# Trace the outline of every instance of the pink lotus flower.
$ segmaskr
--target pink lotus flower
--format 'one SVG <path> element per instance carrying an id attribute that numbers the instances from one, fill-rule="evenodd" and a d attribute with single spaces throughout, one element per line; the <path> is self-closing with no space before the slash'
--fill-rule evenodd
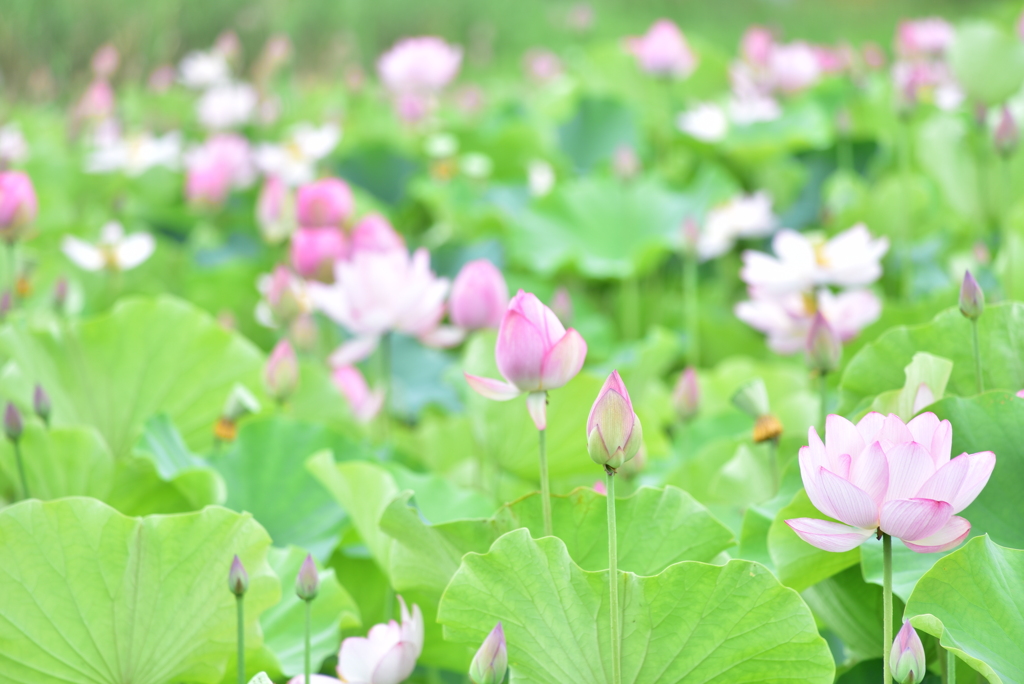
<path id="1" fill-rule="evenodd" d="M 231 187 L 230 176 L 226 169 L 222 166 L 212 165 L 214 166 L 192 167 L 187 171 L 185 181 L 185 195 L 188 203 L 195 206 L 218 207 L 224 203 Z"/>
<path id="2" fill-rule="evenodd" d="M 310 288 L 313 304 L 356 337 L 340 347 L 331 357 L 331 365 L 348 365 L 362 360 L 375 349 L 381 336 L 390 331 L 397 331 L 423 339 L 436 330 L 444 312 L 444 300 L 449 288 L 449 280 L 437 277 L 431 270 L 428 250 L 420 248 L 411 257 L 405 249 L 380 252 L 362 250 L 354 252 L 349 260 L 335 263 L 335 282 L 331 285 L 311 283 Z"/>
<path id="3" fill-rule="evenodd" d="M 524 67 L 526 74 L 531 81 L 542 84 L 550 82 L 563 73 L 563 67 L 560 59 L 554 52 L 544 49 L 531 49 L 524 55 Z"/>
<path id="4" fill-rule="evenodd" d="M 98 77 L 86 88 L 75 107 L 74 113 L 75 119 L 91 122 L 98 122 L 108 119 L 113 116 L 115 107 L 115 96 L 114 91 L 107 80 Z"/>
<path id="5" fill-rule="evenodd" d="M 314 278 L 325 282 L 330 280 L 333 275 L 334 263 L 348 256 L 349 246 L 345 235 L 339 228 L 326 227 L 322 228 L 300 228 L 291 237 L 291 262 L 295 272 L 306 278 Z"/>
<path id="6" fill-rule="evenodd" d="M 166 93 L 173 85 L 177 75 L 174 66 L 169 64 L 164 64 L 154 68 L 147 80 L 147 87 L 152 91 L 156 93 Z"/>
<path id="7" fill-rule="evenodd" d="M 507 285 L 501 272 L 487 259 L 477 259 L 464 265 L 454 280 L 450 297 L 450 314 L 452 322 L 461 329 L 470 330 L 499 327 L 507 307 L 509 298 Z"/>
<path id="8" fill-rule="evenodd" d="M 193 204 L 216 207 L 223 204 L 232 188 L 242 189 L 248 187 L 254 182 L 256 174 L 251 155 L 248 141 L 242 136 L 235 134 L 219 134 L 211 137 L 202 145 L 191 150 L 185 155 L 186 175 L 186 198 Z"/>
<path id="9" fill-rule="evenodd" d="M 901 539 L 908 548 L 919 553 L 941 552 L 957 547 L 968 535 L 971 523 L 956 515 L 974 501 L 987 482 L 997 461 L 993 452 L 965 453 L 951 460 L 952 428 L 949 421 L 941 421 L 932 413 L 924 413 L 905 424 L 898 416 L 870 413 L 855 425 L 839 415 L 828 415 L 824 444 L 813 427 L 808 430 L 809 445 L 800 449 L 799 462 L 804 486 L 810 499 L 819 511 L 841 522 L 802 518 L 785 521 L 803 540 L 823 550 L 837 552 L 852 550 L 878 531 Z"/>
<path id="10" fill-rule="evenodd" d="M 107 43 L 96 50 L 91 59 L 90 65 L 95 76 L 99 79 L 109 79 L 116 71 L 119 65 L 120 59 L 119 52 L 115 46 L 111 43 Z"/>
<path id="11" fill-rule="evenodd" d="M 651 74 L 672 76 L 685 78 L 693 72 L 697 65 L 697 58 L 688 44 L 683 33 L 673 21 L 662 19 L 655 22 L 644 36 L 627 39 L 627 47 L 635 56 L 641 68 Z"/>
<path id="12" fill-rule="evenodd" d="M 739 319 L 768 336 L 768 347 L 779 354 L 792 354 L 803 350 L 816 313 L 820 312 L 842 342 L 855 338 L 863 328 L 877 320 L 881 312 L 881 302 L 872 292 L 864 290 L 854 290 L 836 294 L 827 289 L 823 289 L 814 294 L 791 293 L 778 296 L 752 293 L 752 299 L 738 303 L 733 310 Z"/>
<path id="13" fill-rule="evenodd" d="M 462 55 L 461 48 L 448 44 L 441 38 L 430 36 L 403 39 L 380 57 L 377 63 L 378 73 L 386 88 L 393 93 L 405 93 L 436 94 L 455 78 L 461 65 Z"/>
<path id="14" fill-rule="evenodd" d="M 897 30 L 896 43 L 897 52 L 903 57 L 925 57 L 942 55 L 952 43 L 955 37 L 955 32 L 951 24 L 944 19 L 937 17 L 931 17 L 917 20 L 908 20 L 900 23 Z"/>
<path id="15" fill-rule="evenodd" d="M 251 121 L 256 111 L 259 99 L 257 91 L 250 84 L 239 82 L 229 82 L 213 86 L 203 94 L 196 103 L 197 118 L 203 126 L 210 130 L 223 130 L 241 126 Z"/>
<path id="16" fill-rule="evenodd" d="M 594 462 L 607 468 L 617 469 L 636 455 L 642 444 L 642 426 L 634 411 L 628 391 L 617 371 L 613 371 L 602 387 L 591 409 L 587 423 L 587 440 L 588 452 Z"/>
<path id="17" fill-rule="evenodd" d="M 295 204 L 294 196 L 290 188 L 277 176 L 271 176 L 266 179 L 257 199 L 256 210 L 256 216 L 261 234 L 266 241 L 271 244 L 276 244 L 284 240 L 294 232 L 296 225 L 294 208 Z"/>
<path id="18" fill-rule="evenodd" d="M 809 238 L 792 230 L 779 231 L 773 239 L 772 246 L 775 256 L 751 250 L 744 251 L 741 278 L 758 294 L 780 295 L 828 285 L 847 287 L 867 286 L 877 280 L 883 274 L 880 261 L 890 246 L 886 238 L 873 238 L 863 224 L 858 224 L 827 241 Z"/>
<path id="19" fill-rule="evenodd" d="M 392 251 L 405 251 L 405 241 L 382 215 L 373 213 L 366 216 L 356 224 L 351 233 L 352 252 L 371 252 L 384 253 Z"/>
<path id="20" fill-rule="evenodd" d="M 356 419 L 363 423 L 371 421 L 381 410 L 384 400 L 384 391 L 380 389 L 371 390 L 364 376 L 354 365 L 336 366 L 332 371 L 332 380 L 335 386 L 346 399 L 351 410 Z"/>
<path id="21" fill-rule="evenodd" d="M 11 244 L 22 235 L 25 228 L 35 220 L 38 208 L 37 199 L 31 179 L 27 174 L 19 171 L 0 172 L 0 238 Z"/>
<path id="22" fill-rule="evenodd" d="M 299 372 L 298 361 L 293 348 L 287 340 L 282 340 L 277 343 L 268 359 L 265 369 L 265 382 L 270 395 L 281 402 L 295 392 L 299 379 Z"/>
<path id="23" fill-rule="evenodd" d="M 278 265 L 272 273 L 261 276 L 256 285 L 263 298 L 257 305 L 255 315 L 257 321 L 264 326 L 271 328 L 289 324 L 300 316 L 307 314 L 311 311 L 311 305 L 304 281 L 291 273 L 286 267 Z"/>
<path id="24" fill-rule="evenodd" d="M 343 180 L 336 178 L 324 178 L 299 188 L 297 198 L 297 217 L 300 225 L 313 227 L 342 226 L 351 213 L 353 208 L 353 199 L 351 190 Z"/>
<path id="25" fill-rule="evenodd" d="M 581 335 L 573 329 L 566 329 L 551 310 L 540 302 L 535 295 L 520 290 L 510 303 L 500 325 L 495 353 L 498 369 L 505 381 L 464 374 L 472 388 L 484 397 L 499 401 L 511 400 L 523 393 L 528 393 L 527 406 L 538 430 L 546 428 L 546 392 L 564 385 L 579 373 L 586 358 L 587 346 Z"/>
<path id="26" fill-rule="evenodd" d="M 795 93 L 813 86 L 820 80 L 822 73 L 817 53 L 811 45 L 801 41 L 797 41 L 786 44 L 776 44 L 770 52 L 768 68 L 771 75 L 770 80 L 773 88 L 784 93 Z"/>
<path id="27" fill-rule="evenodd" d="M 700 392 L 696 369 L 689 365 L 680 375 L 672 394 L 672 403 L 678 415 L 684 420 L 689 420 L 697 414 L 700 404 Z"/>
<path id="28" fill-rule="evenodd" d="M 744 33 L 741 39 L 740 50 L 743 59 L 752 65 L 767 68 L 775 42 L 773 34 L 770 29 L 760 26 L 750 26 Z"/>

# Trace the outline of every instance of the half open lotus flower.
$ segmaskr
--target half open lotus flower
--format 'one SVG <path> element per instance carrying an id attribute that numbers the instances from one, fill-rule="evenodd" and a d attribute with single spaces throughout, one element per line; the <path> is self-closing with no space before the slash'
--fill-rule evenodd
<path id="1" fill-rule="evenodd" d="M 952 428 L 948 420 L 941 421 L 932 413 L 923 413 L 906 424 L 894 414 L 886 416 L 872 412 L 855 425 L 839 415 L 829 415 L 826 424 L 826 439 L 823 443 L 812 426 L 809 431 L 809 445 L 800 449 L 799 460 L 802 478 L 808 496 L 818 510 L 840 522 L 809 518 L 790 519 L 785 522 L 805 541 L 826 551 L 839 552 L 853 549 L 879 531 L 902 540 L 909 549 L 922 553 L 940 552 L 954 548 L 966 538 L 972 526 L 965 518 L 955 515 L 971 504 L 985 486 L 997 461 L 993 452 L 965 453 L 951 460 Z"/>

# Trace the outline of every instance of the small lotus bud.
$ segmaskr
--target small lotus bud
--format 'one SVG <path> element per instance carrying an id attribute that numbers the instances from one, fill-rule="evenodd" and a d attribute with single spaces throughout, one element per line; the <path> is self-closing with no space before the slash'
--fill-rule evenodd
<path id="1" fill-rule="evenodd" d="M 760 378 L 756 378 L 742 385 L 732 397 L 732 403 L 738 408 L 754 418 L 769 414 L 770 410 L 768 394 L 764 381 Z"/>
<path id="2" fill-rule="evenodd" d="M 66 278 L 62 277 L 55 282 L 53 293 L 53 307 L 59 311 L 63 310 L 67 299 L 68 291 L 68 282 Z"/>
<path id="3" fill-rule="evenodd" d="M 295 317 L 292 321 L 289 327 L 289 337 L 300 351 L 311 352 L 315 350 L 319 337 L 319 332 L 316 319 L 311 313 L 303 313 Z"/>
<path id="4" fill-rule="evenodd" d="M 464 265 L 453 282 L 449 299 L 449 309 L 452 322 L 461 329 L 472 330 L 499 327 L 508 305 L 509 297 L 508 289 L 501 271 L 486 259 L 477 259 Z"/>
<path id="5" fill-rule="evenodd" d="M 249 585 L 249 578 L 245 569 L 238 556 L 235 555 L 230 569 L 228 581 L 229 581 L 229 588 L 232 593 L 239 597 L 243 596 L 247 592 Z"/>
<path id="6" fill-rule="evenodd" d="M 633 410 L 629 394 L 617 371 L 613 371 L 606 381 L 592 407 L 587 423 L 588 453 L 596 463 L 615 470 L 635 456 L 642 442 L 642 431 L 640 422 Z"/>
<path id="7" fill-rule="evenodd" d="M 672 397 L 673 405 L 679 417 L 685 421 L 692 419 L 698 412 L 700 401 L 700 392 L 696 370 L 692 366 L 686 368 L 680 376 L 675 386 Z"/>
<path id="8" fill-rule="evenodd" d="M 33 222 L 36 216 L 38 207 L 36 195 L 31 179 L 25 173 L 18 171 L 0 172 L 0 238 L 11 244 L 22 237 L 29 224 Z"/>
<path id="9" fill-rule="evenodd" d="M 551 309 L 559 320 L 566 326 L 570 325 L 573 315 L 573 306 L 571 296 L 567 288 L 563 286 L 555 290 L 551 302 Z"/>
<path id="10" fill-rule="evenodd" d="M 1009 109 L 1005 105 L 1001 111 L 1000 118 L 995 130 L 993 140 L 996 150 L 1001 154 L 1007 156 L 1013 152 L 1019 141 L 1019 130 L 1014 118 Z"/>
<path id="11" fill-rule="evenodd" d="M 47 425 L 49 425 L 49 420 L 52 408 L 50 398 L 41 385 L 36 384 L 33 395 L 33 407 L 35 412 L 43 421 Z"/>
<path id="12" fill-rule="evenodd" d="M 978 319 L 983 312 L 985 301 L 984 293 L 977 281 L 969 271 L 965 271 L 965 273 L 960 292 L 959 301 L 959 307 L 962 314 L 966 317 L 972 320 Z"/>
<path id="13" fill-rule="evenodd" d="M 926 667 L 926 657 L 921 639 L 909 621 L 905 621 L 902 627 L 894 640 L 890 654 L 890 668 L 893 678 L 900 684 L 918 684 L 924 679 Z"/>
<path id="14" fill-rule="evenodd" d="M 806 345 L 807 362 L 810 367 L 822 373 L 830 373 L 838 368 L 842 353 L 842 343 L 832 327 L 820 312 L 816 313 L 807 336 Z"/>
<path id="15" fill-rule="evenodd" d="M 299 376 L 298 362 L 294 351 L 290 343 L 286 340 L 281 340 L 275 347 L 267 362 L 265 370 L 265 380 L 269 393 L 280 402 L 288 398 L 297 388 Z"/>
<path id="16" fill-rule="evenodd" d="M 350 188 L 343 180 L 336 178 L 324 178 L 303 186 L 298 191 L 296 204 L 298 224 L 308 227 L 337 227 L 342 225 L 351 213 L 353 208 L 353 198 Z"/>
<path id="17" fill-rule="evenodd" d="M 18 442 L 23 431 L 23 420 L 20 412 L 13 403 L 8 402 L 5 412 L 4 419 L 4 430 L 7 438 L 13 442 Z"/>
<path id="18" fill-rule="evenodd" d="M 296 578 L 296 593 L 299 598 L 305 601 L 309 601 L 315 598 L 319 592 L 320 580 L 316 566 L 311 555 L 307 555 Z"/>
<path id="19" fill-rule="evenodd" d="M 499 684 L 504 681 L 508 663 L 506 642 L 501 622 L 499 622 L 486 638 L 474 657 L 469 670 L 469 676 L 473 684 Z"/>
<path id="20" fill-rule="evenodd" d="M 686 252 L 695 253 L 698 247 L 700 239 L 700 226 L 692 217 L 688 217 L 684 221 L 681 228 L 682 244 Z"/>

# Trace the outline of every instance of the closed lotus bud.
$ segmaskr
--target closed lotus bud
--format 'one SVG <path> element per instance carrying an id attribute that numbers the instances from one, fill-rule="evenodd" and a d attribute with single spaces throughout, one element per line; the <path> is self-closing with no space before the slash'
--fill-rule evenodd
<path id="1" fill-rule="evenodd" d="M 340 227 L 352 212 L 353 206 L 353 198 L 350 188 L 343 180 L 336 178 L 324 178 L 301 187 L 297 195 L 297 216 L 299 225 L 322 227 L 332 226 Z"/>
<path id="2" fill-rule="evenodd" d="M 984 292 L 973 276 L 970 272 L 966 270 L 960 291 L 959 302 L 959 307 L 962 314 L 966 317 L 972 320 L 977 320 L 983 312 L 985 303 L 985 299 Z"/>
<path id="3" fill-rule="evenodd" d="M 613 371 L 606 381 L 592 407 L 587 423 L 588 453 L 596 463 L 615 470 L 635 456 L 639 449 L 642 441 L 642 430 L 640 422 L 633 410 L 628 392 L 617 371 Z"/>
<path id="4" fill-rule="evenodd" d="M 348 255 L 348 244 L 346 236 L 339 228 L 325 227 L 321 228 L 301 228 L 293 233 L 291 243 L 291 261 L 296 273 L 306 278 L 314 278 L 327 282 L 332 281 L 334 276 L 334 264 Z"/>
<path id="5" fill-rule="evenodd" d="M 6 437 L 13 442 L 18 442 L 23 431 L 23 420 L 20 412 L 13 403 L 8 402 L 5 412 L 4 419 L 4 429 Z"/>
<path id="6" fill-rule="evenodd" d="M 41 385 L 37 384 L 34 389 L 33 398 L 33 407 L 36 414 L 42 419 L 45 424 L 49 425 L 49 420 L 52 408 L 50 398 Z"/>
<path id="7" fill-rule="evenodd" d="M 692 367 L 687 367 L 680 376 L 675 386 L 672 397 L 673 405 L 678 415 L 684 420 L 690 420 L 697 414 L 700 402 L 700 392 L 696 370 Z"/>
<path id="8" fill-rule="evenodd" d="M 909 621 L 905 621 L 894 641 L 890 654 L 890 667 L 893 678 L 900 684 L 918 684 L 924 679 L 926 668 L 926 656 L 921 639 Z"/>
<path id="9" fill-rule="evenodd" d="M 296 593 L 299 598 L 305 601 L 309 601 L 315 598 L 319 592 L 320 580 L 316 566 L 311 555 L 308 555 L 302 564 L 296 579 Z"/>
<path id="10" fill-rule="evenodd" d="M 28 175 L 19 171 L 0 172 L 0 238 L 12 244 L 23 235 L 26 229 L 35 219 L 38 207 L 37 200 L 33 185 Z"/>
<path id="11" fill-rule="evenodd" d="M 1014 118 L 1008 108 L 1005 105 L 1002 109 L 999 121 L 994 132 L 994 136 L 993 140 L 997 151 L 1001 154 L 1006 155 L 1012 154 L 1019 141 L 1019 130 Z"/>
<path id="12" fill-rule="evenodd" d="M 242 596 L 247 592 L 249 585 L 249 578 L 245 569 L 238 556 L 235 555 L 230 569 L 228 581 L 230 591 L 238 597 Z"/>
<path id="13" fill-rule="evenodd" d="M 486 638 L 474 657 L 469 670 L 469 676 L 473 684 L 499 684 L 504 681 L 507 668 L 507 647 L 502 625 L 500 621 Z"/>
<path id="14" fill-rule="evenodd" d="M 842 353 L 842 343 L 835 331 L 822 314 L 816 313 L 807 336 L 806 345 L 807 360 L 810 367 L 822 373 L 828 373 L 834 371 L 838 368 Z"/>
<path id="15" fill-rule="evenodd" d="M 265 370 L 265 380 L 268 391 L 277 401 L 284 401 L 294 392 L 298 385 L 299 371 L 297 358 L 291 344 L 286 340 L 281 340 L 274 348 L 267 362 Z"/>
<path id="16" fill-rule="evenodd" d="M 465 264 L 453 282 L 449 302 L 451 320 L 458 327 L 467 330 L 472 330 L 499 327 L 508 304 L 509 298 L 508 288 L 502 273 L 488 259 L 478 259 Z"/>

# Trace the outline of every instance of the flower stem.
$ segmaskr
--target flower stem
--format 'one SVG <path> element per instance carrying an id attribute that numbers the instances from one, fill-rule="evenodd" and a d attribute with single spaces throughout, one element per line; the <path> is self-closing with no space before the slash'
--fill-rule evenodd
<path id="1" fill-rule="evenodd" d="M 892 603 L 892 539 L 890 535 L 883 533 L 882 537 L 883 547 L 883 634 L 883 665 L 884 669 L 883 682 L 888 683 L 892 681 L 890 666 L 890 652 L 893 640 L 892 627 L 893 608 Z"/>
<path id="2" fill-rule="evenodd" d="M 911 207 L 912 196 L 910 172 L 911 152 L 911 133 L 908 115 L 901 115 L 899 119 L 899 138 L 898 149 L 900 176 L 902 217 L 900 237 L 901 281 L 901 293 L 904 299 L 909 298 L 912 285 L 911 248 L 911 228 L 912 224 Z"/>
<path id="3" fill-rule="evenodd" d="M 390 427 L 393 385 L 392 378 L 392 368 L 391 349 L 392 335 L 389 331 L 382 337 L 379 349 L 380 381 L 383 385 L 384 393 L 383 406 L 379 416 L 382 438 L 385 446 L 390 446 Z"/>
<path id="4" fill-rule="evenodd" d="M 984 383 L 982 374 L 982 370 L 979 339 L 978 330 L 978 321 L 976 318 L 972 320 L 973 346 L 976 374 L 977 390 L 979 394 L 984 392 Z"/>
<path id="5" fill-rule="evenodd" d="M 612 684 L 621 684 L 621 638 L 619 622 L 618 578 L 617 565 L 617 537 L 614 488 L 616 471 L 606 466 L 607 507 L 608 525 L 609 571 L 610 619 L 610 638 L 612 654 Z"/>
<path id="6" fill-rule="evenodd" d="M 305 665 L 304 669 L 305 677 L 305 684 L 310 684 L 311 666 L 311 600 L 305 600 Z"/>
<path id="7" fill-rule="evenodd" d="M 823 435 L 826 426 L 828 413 L 827 400 L 828 389 L 827 384 L 827 374 L 823 370 L 819 375 L 820 418 L 820 422 L 822 433 Z"/>
<path id="8" fill-rule="evenodd" d="M 550 495 L 550 489 L 546 448 L 546 430 L 539 430 L 539 458 L 541 491 L 542 507 L 544 526 L 544 536 L 553 536 L 552 517 Z"/>
<path id="9" fill-rule="evenodd" d="M 244 610 L 243 605 L 244 599 L 243 595 L 236 595 L 237 615 L 237 678 L 238 684 L 245 684 L 244 627 Z"/>
<path id="10" fill-rule="evenodd" d="M 31 498 L 30 492 L 28 487 L 26 473 L 24 467 L 22 455 L 18 441 L 14 441 L 12 442 L 15 454 L 17 466 L 22 487 L 23 499 L 27 499 Z"/>
<path id="11" fill-rule="evenodd" d="M 944 669 L 945 673 L 944 684 L 956 684 L 956 656 L 951 651 L 945 650 L 945 665 Z"/>
<path id="12" fill-rule="evenodd" d="M 639 276 L 633 275 L 622 280 L 620 288 L 620 301 L 622 308 L 622 327 L 623 337 L 629 340 L 638 339 L 641 335 L 641 302 Z"/>
<path id="13" fill-rule="evenodd" d="M 777 455 L 779 443 L 779 438 L 776 438 L 768 440 L 769 460 L 773 486 L 773 496 L 779 493 L 780 486 L 780 476 L 778 464 L 778 457 Z"/>
<path id="14" fill-rule="evenodd" d="M 695 248 L 687 249 L 684 266 L 686 319 L 689 348 L 689 363 L 695 368 L 699 367 L 700 357 L 699 322 L 699 283 L 698 260 Z"/>

